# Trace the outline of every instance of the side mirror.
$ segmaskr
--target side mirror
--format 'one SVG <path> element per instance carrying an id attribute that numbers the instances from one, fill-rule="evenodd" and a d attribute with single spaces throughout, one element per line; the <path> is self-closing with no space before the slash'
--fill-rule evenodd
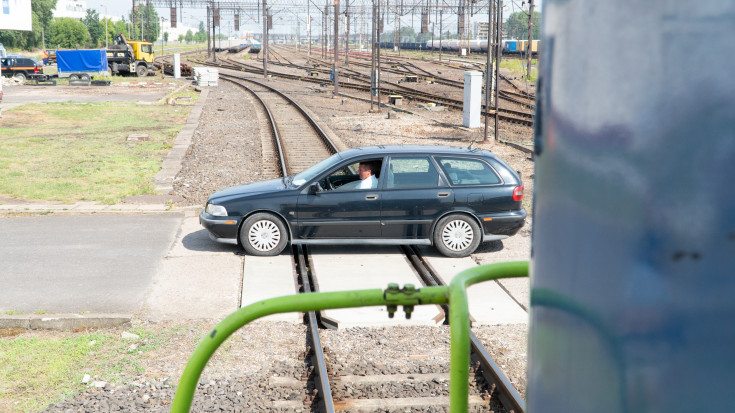
<path id="1" fill-rule="evenodd" d="M 314 182 L 316 183 L 311 184 L 309 188 L 309 194 L 313 195 L 323 191 L 323 189 L 320 184 L 319 182 Z"/>

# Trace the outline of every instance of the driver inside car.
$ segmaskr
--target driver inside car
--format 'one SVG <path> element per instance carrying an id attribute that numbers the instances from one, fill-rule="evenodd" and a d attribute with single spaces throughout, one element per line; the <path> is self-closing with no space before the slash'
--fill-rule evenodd
<path id="1" fill-rule="evenodd" d="M 373 189 L 377 188 L 378 180 L 375 172 L 379 170 L 380 166 L 378 162 L 359 162 L 358 175 L 360 179 L 343 185 L 337 188 L 337 190 Z"/>

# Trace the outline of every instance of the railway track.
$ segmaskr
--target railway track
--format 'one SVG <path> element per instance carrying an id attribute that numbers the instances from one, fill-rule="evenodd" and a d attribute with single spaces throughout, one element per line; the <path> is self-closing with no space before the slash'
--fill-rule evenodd
<path id="1" fill-rule="evenodd" d="M 385 411 L 396 407 L 411 411 L 441 411 L 440 406 L 446 406 L 449 398 L 448 371 L 421 371 L 418 367 L 409 373 L 389 369 L 364 375 L 346 374 L 340 369 L 339 360 L 324 347 L 320 337 L 321 317 L 320 313 L 309 313 L 305 315 L 308 325 L 307 350 L 304 354 L 305 375 L 301 381 L 284 383 L 284 390 L 278 394 L 306 394 L 303 398 L 295 396 L 290 400 L 273 401 L 275 407 L 287 409 L 306 407 L 308 411 L 330 412 L 335 411 Z M 270 144 L 276 152 L 272 158 L 276 174 L 288 175 L 300 168 L 297 157 L 290 155 L 295 149 L 302 150 L 305 146 L 322 147 L 323 154 L 309 160 L 310 164 L 335 152 L 338 148 L 325 142 L 326 134 L 315 132 L 306 134 L 304 123 L 317 123 L 306 114 L 299 114 L 297 103 L 273 88 L 255 80 L 221 73 L 221 78 L 239 85 L 255 95 L 263 106 L 263 116 L 268 118 L 267 124 L 273 125 L 265 135 L 274 140 Z M 503 377 L 502 373 L 482 372 L 494 364 L 481 362 L 473 365 L 473 382 L 469 400 L 472 411 L 512 411 L 519 413 L 523 411 L 500 396 L 501 386 L 484 377 Z M 297 281 L 298 291 L 305 293 L 319 291 L 319 282 L 307 247 L 297 245 L 291 247 L 292 261 L 298 275 Z M 285 122 L 295 124 L 300 135 L 309 135 L 309 141 L 297 141 L 287 138 L 282 126 Z M 413 266 L 416 273 L 426 272 L 427 264 Z M 289 388 L 295 389 L 296 393 L 290 392 Z M 432 285 L 429 280 L 424 285 Z M 322 130 L 316 126 L 315 131 Z"/>
<path id="2" fill-rule="evenodd" d="M 460 110 L 463 110 L 463 101 L 416 90 L 396 83 L 383 81 L 381 87 L 381 93 L 388 95 L 400 95 L 417 101 L 429 103 L 440 103 L 445 106 Z M 531 113 L 500 108 L 498 112 L 498 118 L 503 121 L 528 126 L 533 126 L 533 114 Z M 224 59 L 217 63 L 207 62 L 199 62 L 207 65 L 239 71 L 258 74 L 263 74 L 263 69 L 228 59 Z M 361 83 L 340 81 L 340 88 L 356 90 L 370 94 L 369 76 L 355 73 L 354 78 L 363 78 Z M 301 75 L 296 75 L 276 72 L 269 70 L 270 75 L 291 80 L 322 84 L 325 80 Z M 483 105 L 482 116 L 486 113 L 490 116 L 495 116 L 495 110 L 489 110 Z M 305 70 L 302 66 L 298 68 Z"/>
<path id="3" fill-rule="evenodd" d="M 322 317 L 319 312 L 308 316 L 311 343 L 306 361 L 310 375 L 306 403 L 313 411 L 326 412 L 344 411 L 357 412 L 386 411 L 400 409 L 407 411 L 435 411 L 449 406 L 449 371 L 422 371 L 407 373 L 386 367 L 379 373 L 367 373 L 363 375 L 343 374 L 335 367 L 341 360 L 316 345 L 321 342 L 318 329 L 314 327 Z M 471 411 L 503 411 L 521 413 L 525 411 L 525 403 L 476 337 L 472 334 L 471 339 L 473 363 L 470 372 L 470 393 L 468 403 Z M 313 267 L 307 247 L 292 248 L 302 292 L 318 291 L 318 275 Z M 444 285 L 443 281 L 423 257 L 418 248 L 404 247 L 403 251 L 423 285 Z"/>
<path id="4" fill-rule="evenodd" d="M 275 161 L 277 165 L 276 169 L 284 176 L 302 171 L 316 162 L 329 156 L 337 151 L 336 147 L 317 123 L 299 104 L 282 92 L 256 80 L 220 73 L 220 77 L 235 84 L 251 93 L 261 105 L 263 110 L 273 144 L 265 143 L 263 147 L 264 151 L 264 164 Z M 309 128 L 304 128 L 305 123 Z"/>
<path id="5" fill-rule="evenodd" d="M 464 82 L 446 78 L 430 72 L 416 65 L 410 61 L 400 61 L 393 63 L 387 63 L 390 67 L 381 67 L 381 71 L 384 71 L 404 76 L 413 75 L 421 79 L 430 80 L 433 82 L 460 89 L 464 89 Z M 534 109 L 533 103 L 535 96 L 522 91 L 512 82 L 504 76 L 499 76 L 517 91 L 513 92 L 504 90 L 499 91 L 499 97 L 504 100 L 525 106 Z M 516 111 L 500 108 L 500 112 L 512 114 L 521 117 L 532 118 L 534 115 L 521 111 Z M 343 67 L 341 71 L 346 72 L 354 76 L 360 75 L 360 73 Z M 354 61 L 350 64 L 353 65 L 369 68 L 370 64 Z M 389 82 L 391 84 L 396 87 L 406 87 Z M 329 69 L 323 69 L 324 73 L 329 73 Z M 325 65 L 326 63 L 317 59 L 311 59 L 316 60 Z M 478 69 L 484 72 L 484 66 Z M 369 82 L 369 75 L 366 80 Z"/>
<path id="6" fill-rule="evenodd" d="M 379 375 L 362 376 L 338 375 L 329 363 L 319 335 L 321 314 L 310 312 L 304 316 L 308 327 L 308 348 L 304 355 L 308 373 L 306 379 L 307 396 L 303 402 L 314 411 L 326 412 L 345 411 L 379 411 L 399 407 L 422 410 L 438 406 L 448 406 L 449 395 L 448 372 L 436 372 L 405 374 L 389 371 Z M 338 151 L 331 143 L 312 118 L 301 110 L 302 122 L 293 122 L 295 115 L 292 111 L 299 106 L 285 94 L 251 79 L 245 79 L 225 74 L 223 78 L 247 89 L 258 97 L 270 119 L 274 147 L 279 153 L 276 157 L 283 175 L 288 175 L 302 166 L 302 158 L 297 158 L 292 155 L 295 149 L 303 149 L 303 145 L 320 146 L 324 156 L 310 160 L 312 163 Z M 473 411 L 496 411 L 500 406 L 491 398 L 494 393 L 506 411 L 522 413 L 525 407 L 521 398 L 478 340 L 473 334 L 472 339 L 474 365 L 472 377 L 474 377 L 469 403 Z M 300 293 L 319 292 L 317 276 L 310 259 L 308 247 L 294 244 L 291 249 Z M 422 256 L 417 247 L 404 247 L 403 251 L 424 286 L 444 285 L 444 281 Z M 313 133 L 304 138 L 293 139 L 280 132 L 279 125 L 284 123 L 283 119 L 291 119 L 298 131 L 305 121 L 315 127 Z M 242 84 L 243 80 L 268 89 L 267 97 L 263 97 L 263 90 L 257 91 Z M 408 393 L 414 397 L 400 397 Z"/>

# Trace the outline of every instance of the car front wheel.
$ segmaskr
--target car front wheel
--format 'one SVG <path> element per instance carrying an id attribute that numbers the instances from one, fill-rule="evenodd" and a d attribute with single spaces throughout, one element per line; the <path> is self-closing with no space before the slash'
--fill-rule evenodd
<path id="1" fill-rule="evenodd" d="M 434 243 L 439 252 L 446 256 L 456 258 L 469 256 L 479 246 L 481 235 L 480 227 L 472 218 L 465 215 L 454 214 L 442 218 L 438 223 L 434 232 Z"/>
<path id="2" fill-rule="evenodd" d="M 144 65 L 139 65 L 136 69 L 136 75 L 139 77 L 144 77 L 146 76 L 148 71 L 147 67 L 143 66 Z"/>
<path id="3" fill-rule="evenodd" d="M 288 241 L 288 236 L 285 225 L 278 217 L 268 213 L 257 213 L 247 218 L 242 225 L 240 232 L 240 238 L 242 246 L 248 254 L 258 256 L 272 256 L 280 254 L 284 249 Z"/>

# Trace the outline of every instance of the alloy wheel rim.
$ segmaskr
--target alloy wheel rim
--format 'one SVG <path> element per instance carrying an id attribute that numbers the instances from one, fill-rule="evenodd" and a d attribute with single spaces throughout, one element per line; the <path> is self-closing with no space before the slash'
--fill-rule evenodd
<path id="1" fill-rule="evenodd" d="M 254 223 L 248 232 L 248 237 L 250 245 L 257 250 L 262 251 L 268 251 L 274 249 L 280 241 L 281 237 L 280 231 L 277 225 L 271 221 L 262 220 Z"/>
<path id="2" fill-rule="evenodd" d="M 462 220 L 455 220 L 450 222 L 443 228 L 442 235 L 442 239 L 445 246 L 452 251 L 462 251 L 471 245 L 474 235 L 472 228 L 468 223 Z"/>

